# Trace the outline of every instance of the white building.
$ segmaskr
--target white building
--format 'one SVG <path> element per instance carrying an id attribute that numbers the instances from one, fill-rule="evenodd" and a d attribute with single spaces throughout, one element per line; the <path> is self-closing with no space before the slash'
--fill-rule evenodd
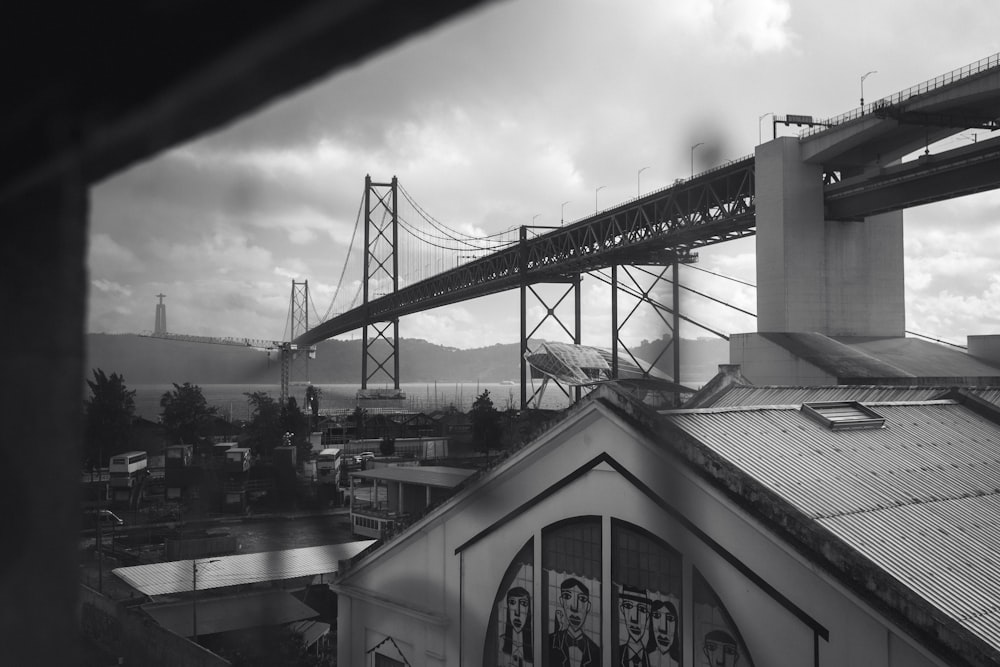
<path id="1" fill-rule="evenodd" d="M 963 394 L 936 401 L 895 386 L 889 403 L 868 387 L 865 403 L 808 406 L 810 389 L 797 389 L 798 404 L 654 412 L 610 387 L 593 393 L 539 438 L 479 478 L 339 577 L 338 662 L 345 665 L 617 665 L 635 647 L 640 665 L 796 667 L 910 667 L 996 664 L 1000 657 L 1000 581 L 995 554 L 1000 546 L 1000 416 L 989 403 Z"/>

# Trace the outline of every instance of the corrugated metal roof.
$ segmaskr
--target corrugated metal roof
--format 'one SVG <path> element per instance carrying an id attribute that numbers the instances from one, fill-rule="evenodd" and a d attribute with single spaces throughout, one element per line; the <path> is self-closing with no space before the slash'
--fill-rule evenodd
<path id="1" fill-rule="evenodd" d="M 388 467 L 351 473 L 352 477 L 375 480 L 392 481 L 442 488 L 454 488 L 474 474 L 475 470 L 442 466 L 420 466 L 418 467 Z"/>
<path id="2" fill-rule="evenodd" d="M 968 392 L 982 399 L 995 405 L 1000 406 L 1000 387 L 987 387 L 985 388 L 980 388 L 970 389 Z"/>
<path id="3" fill-rule="evenodd" d="M 275 590 L 258 592 L 225 598 L 204 597 L 197 600 L 197 633 L 201 636 L 223 632 L 295 622 L 319 616 L 318 612 L 285 591 Z M 162 626 L 179 635 L 189 637 L 194 635 L 194 615 L 191 601 L 143 605 L 142 609 Z"/>
<path id="4" fill-rule="evenodd" d="M 348 543 L 275 551 L 197 559 L 197 586 L 199 590 L 332 573 L 339 571 L 339 561 L 353 558 L 373 544 L 375 540 L 363 540 Z M 194 560 L 184 560 L 116 568 L 113 573 L 144 594 L 151 596 L 193 591 Z"/>
<path id="5" fill-rule="evenodd" d="M 993 646 L 1000 647 L 1000 426 L 951 400 L 901 403 L 867 403 L 868 407 L 887 419 L 882 429 L 834 431 L 810 419 L 795 406 L 686 410 L 664 413 L 666 419 L 692 435 L 803 511 L 906 585 Z"/>
<path id="6" fill-rule="evenodd" d="M 944 395 L 951 387 L 844 385 L 835 385 L 822 387 L 764 386 L 731 385 L 721 392 L 719 396 L 712 401 L 711 407 L 755 406 L 774 405 L 798 405 L 804 402 L 835 401 L 855 401 L 865 403 L 895 401 L 917 401 L 930 400 Z"/>

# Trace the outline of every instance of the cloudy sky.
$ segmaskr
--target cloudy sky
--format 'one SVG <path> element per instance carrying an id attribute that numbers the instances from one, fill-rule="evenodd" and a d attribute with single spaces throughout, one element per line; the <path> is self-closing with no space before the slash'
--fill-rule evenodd
<path id="1" fill-rule="evenodd" d="M 858 106 L 863 74 L 865 99 L 871 101 L 1000 52 L 1000 15 L 989 0 L 792 2 L 788 0 L 508 0 L 451 21 L 183 146 L 121 172 L 92 189 L 89 332 L 141 332 L 153 329 L 156 294 L 166 293 L 169 330 L 178 333 L 275 339 L 286 337 L 292 279 L 309 281 L 313 321 L 327 312 L 344 268 L 368 173 L 382 182 L 394 176 L 426 213 L 455 230 L 479 237 L 527 224 L 558 225 L 563 212 L 568 222 L 690 175 L 691 145 L 698 143 L 696 171 L 749 154 L 771 131 L 769 112 L 834 116 Z M 1000 191 L 906 211 L 906 329 L 963 344 L 967 334 L 1000 333 Z M 399 334 L 462 348 L 518 341 L 517 295 L 508 293 L 403 318 Z M 702 249 L 699 268 L 753 284 L 755 280 L 752 238 Z M 718 332 L 754 331 L 754 318 L 683 291 L 680 310 Z M 753 287 L 682 266 L 681 283 L 754 312 L 757 300 Z M 607 346 L 610 342 L 607 288 L 593 278 L 584 280 L 584 343 Z M 627 339 L 655 338 L 664 330 L 655 312 L 639 309 L 622 334 Z M 412 275 L 457 260 L 413 249 L 401 250 Z M 339 304 L 351 301 L 361 277 L 359 239 L 342 281 Z M 419 224 L 417 211 L 401 198 L 401 215 Z M 941 149 L 973 141 L 968 131 L 942 144 Z M 711 335 L 695 326 L 682 326 L 685 338 Z"/>

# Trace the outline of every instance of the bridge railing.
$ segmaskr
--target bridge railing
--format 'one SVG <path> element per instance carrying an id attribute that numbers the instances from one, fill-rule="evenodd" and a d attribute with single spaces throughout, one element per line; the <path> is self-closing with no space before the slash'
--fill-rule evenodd
<path id="1" fill-rule="evenodd" d="M 910 87 L 887 97 L 879 99 L 864 106 L 825 120 L 800 132 L 800 137 L 804 138 L 825 131 L 830 127 L 844 123 L 882 110 L 887 106 L 899 104 L 911 98 L 943 87 L 972 76 L 977 75 L 1000 66 L 1000 52 L 993 55 Z"/>

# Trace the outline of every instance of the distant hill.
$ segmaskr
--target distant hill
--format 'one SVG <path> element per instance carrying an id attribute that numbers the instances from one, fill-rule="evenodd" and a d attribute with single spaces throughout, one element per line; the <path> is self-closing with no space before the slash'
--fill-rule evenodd
<path id="1" fill-rule="evenodd" d="M 157 384 L 190 382 L 196 384 L 280 384 L 280 367 L 277 353 L 267 353 L 249 348 L 127 335 L 87 334 L 87 377 L 91 376 L 90 369 L 100 368 L 109 374 L 113 372 L 122 374 L 127 384 Z M 519 378 L 519 344 L 503 344 L 464 350 L 437 345 L 421 339 L 400 339 L 400 378 L 402 382 L 467 382 L 474 381 L 497 382 Z M 324 384 L 360 382 L 362 345 L 360 340 L 345 341 L 329 340 L 318 344 L 316 358 L 310 361 L 310 380 Z M 728 343 L 723 340 L 706 339 L 692 340 L 682 339 L 682 377 L 688 383 L 703 382 L 715 375 L 717 365 L 728 361 Z M 653 341 L 646 341 L 632 350 L 635 355 L 643 360 L 653 360 L 669 343 L 669 337 Z M 668 351 L 656 365 L 667 373 L 671 373 L 672 354 Z M 376 376 L 371 382 L 386 382 L 387 378 Z M 376 354 L 376 358 L 384 359 L 386 354 Z"/>

